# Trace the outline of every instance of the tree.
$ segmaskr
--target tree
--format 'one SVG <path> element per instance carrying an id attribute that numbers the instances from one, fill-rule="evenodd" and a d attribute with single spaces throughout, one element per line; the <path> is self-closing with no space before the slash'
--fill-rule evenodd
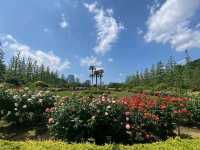
<path id="1" fill-rule="evenodd" d="M 146 85 L 149 85 L 150 77 L 149 69 L 147 68 L 146 67 L 143 75 L 144 81 Z"/>
<path id="2" fill-rule="evenodd" d="M 91 66 L 90 65 L 89 70 L 91 70 L 91 75 L 90 73 L 91 80 L 92 86 L 93 84 L 93 80 L 95 75 L 94 74 L 95 69 L 96 70 L 95 66 Z"/>
<path id="3" fill-rule="evenodd" d="M 99 71 L 100 84 L 101 87 L 102 85 L 102 80 L 104 72 L 103 68 L 102 70 L 101 68 Z"/>
<path id="4" fill-rule="evenodd" d="M 0 47 L 0 81 L 3 81 L 4 79 L 5 72 L 6 70 L 6 66 L 5 66 L 3 58 L 4 58 L 4 53 L 2 49 Z M 1 45 L 0 44 L 0 46 L 1 46 Z"/>
<path id="5" fill-rule="evenodd" d="M 166 79 L 167 83 L 165 84 L 167 84 L 171 87 L 172 87 L 175 81 L 175 75 L 174 71 L 175 73 L 176 62 L 172 56 L 170 56 L 166 65 Z"/>
<path id="6" fill-rule="evenodd" d="M 156 69 L 157 83 L 161 83 L 163 80 L 165 71 L 165 67 L 163 63 L 161 62 L 163 61 L 159 61 L 157 64 Z"/>
<path id="7" fill-rule="evenodd" d="M 95 70 L 94 72 L 94 76 L 96 80 L 96 87 L 98 87 L 98 80 L 99 74 L 99 70 Z"/>

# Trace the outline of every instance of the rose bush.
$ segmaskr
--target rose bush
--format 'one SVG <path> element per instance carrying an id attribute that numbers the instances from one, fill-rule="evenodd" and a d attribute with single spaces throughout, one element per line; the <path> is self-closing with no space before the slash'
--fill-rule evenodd
<path id="1" fill-rule="evenodd" d="M 71 98 L 66 97 L 59 101 L 55 107 L 46 109 L 49 113 L 49 128 L 52 135 L 56 138 L 69 141 L 74 141 L 78 142 L 82 141 L 86 141 L 89 139 L 94 139 L 97 144 L 103 144 L 107 142 L 126 143 L 145 142 L 149 142 L 168 138 L 166 137 L 172 136 L 177 124 L 189 114 L 190 114 L 187 108 L 187 103 L 188 99 L 183 98 L 169 97 L 168 96 L 162 97 L 156 96 L 154 97 L 143 94 L 139 94 L 129 98 L 125 98 L 118 100 L 112 98 L 107 96 L 103 96 L 98 98 L 91 98 L 93 97 L 83 98 L 85 97 L 79 98 L 75 97 Z"/>
<path id="2" fill-rule="evenodd" d="M 35 123 L 39 121 L 43 121 L 45 118 L 45 109 L 51 107 L 53 107 L 57 99 L 57 97 L 52 95 L 51 93 L 47 91 L 45 92 L 41 91 L 37 92 L 33 92 L 28 89 L 29 88 L 25 88 L 23 89 L 17 89 L 19 90 L 13 89 L 6 90 L 4 89 L 0 89 L 0 118 L 3 118 L 8 121 L 18 124 Z"/>
<path id="3" fill-rule="evenodd" d="M 188 102 L 188 109 L 191 113 L 191 117 L 189 121 L 190 122 L 185 122 L 189 125 L 200 127 L 200 99 L 193 99 L 193 100 Z"/>

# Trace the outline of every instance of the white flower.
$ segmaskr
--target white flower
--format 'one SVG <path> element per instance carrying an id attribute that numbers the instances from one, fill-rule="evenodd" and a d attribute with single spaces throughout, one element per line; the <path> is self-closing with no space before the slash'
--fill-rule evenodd
<path id="1" fill-rule="evenodd" d="M 115 103 L 117 102 L 114 100 L 112 100 L 113 105 Z"/>
<path id="2" fill-rule="evenodd" d="M 47 94 L 48 94 L 51 92 L 49 91 L 44 92 Z"/>
<path id="3" fill-rule="evenodd" d="M 27 87 L 25 87 L 24 90 L 29 90 L 29 88 Z"/>
<path id="4" fill-rule="evenodd" d="M 25 94 L 21 97 L 26 97 L 28 95 Z"/>
<path id="5" fill-rule="evenodd" d="M 13 98 L 14 99 L 18 99 L 18 95 L 14 95 Z"/>
<path id="6" fill-rule="evenodd" d="M 108 116 L 108 112 L 105 112 L 105 116 Z"/>
<path id="7" fill-rule="evenodd" d="M 36 97 L 41 97 L 42 96 L 42 92 L 41 91 L 37 93 Z"/>
<path id="8" fill-rule="evenodd" d="M 27 107 L 27 105 L 23 105 L 23 108 L 26 109 Z"/>
<path id="9" fill-rule="evenodd" d="M 34 95 L 32 95 L 31 98 L 34 99 L 37 97 Z"/>
<path id="10" fill-rule="evenodd" d="M 92 116 L 92 120 L 95 120 L 95 116 Z"/>
<path id="11" fill-rule="evenodd" d="M 112 107 L 109 105 L 105 108 L 110 109 Z"/>
<path id="12" fill-rule="evenodd" d="M 32 100 L 30 97 L 27 101 L 31 102 Z"/>
<path id="13" fill-rule="evenodd" d="M 11 113 L 11 111 L 8 111 L 7 114 L 8 117 Z"/>
<path id="14" fill-rule="evenodd" d="M 3 115 L 4 114 L 4 110 L 1 110 L 1 114 Z"/>
<path id="15" fill-rule="evenodd" d="M 129 121 L 130 120 L 127 116 L 126 119 L 126 121 Z"/>
<path id="16" fill-rule="evenodd" d="M 19 108 L 14 108 L 15 111 L 19 110 L 17 109 Z"/>
<path id="17" fill-rule="evenodd" d="M 39 103 L 42 103 L 43 101 L 43 99 L 39 99 Z"/>
<path id="18" fill-rule="evenodd" d="M 15 103 L 14 106 L 17 107 L 20 105 L 17 103 Z"/>

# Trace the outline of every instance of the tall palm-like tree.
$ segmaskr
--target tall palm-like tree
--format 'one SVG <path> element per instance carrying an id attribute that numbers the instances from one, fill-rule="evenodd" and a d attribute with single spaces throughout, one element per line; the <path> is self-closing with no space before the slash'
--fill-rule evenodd
<path id="1" fill-rule="evenodd" d="M 98 85 L 98 80 L 99 74 L 99 70 L 95 70 L 94 73 L 94 74 L 96 81 L 96 88 Z"/>
<path id="2" fill-rule="evenodd" d="M 102 84 L 102 80 L 104 72 L 104 71 L 105 70 L 101 69 L 99 71 L 100 84 L 101 87 Z"/>
<path id="3" fill-rule="evenodd" d="M 93 65 L 89 67 L 89 70 L 91 70 L 91 74 L 90 74 L 92 86 L 93 84 L 94 72 L 96 70 L 95 65 L 94 67 Z"/>

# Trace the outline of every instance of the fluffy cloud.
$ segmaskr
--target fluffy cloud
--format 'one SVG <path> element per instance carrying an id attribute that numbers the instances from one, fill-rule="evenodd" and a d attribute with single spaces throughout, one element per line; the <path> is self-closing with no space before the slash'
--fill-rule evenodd
<path id="1" fill-rule="evenodd" d="M 2 47 L 7 51 L 12 52 L 10 53 L 15 54 L 19 52 L 20 52 L 23 57 L 27 58 L 29 57 L 37 61 L 39 65 L 40 64 L 45 64 L 43 65 L 48 66 L 52 69 L 50 70 L 55 70 L 62 71 L 65 69 L 69 69 L 71 63 L 70 63 L 67 58 L 64 62 L 60 61 L 62 60 L 51 51 L 47 52 L 47 53 L 41 50 L 32 50 L 31 47 L 28 46 L 19 42 L 11 35 L 7 35 L 3 36 L 0 36 L 0 41 L 2 41 Z"/>
<path id="2" fill-rule="evenodd" d="M 99 53 L 103 55 L 106 53 L 111 49 L 112 45 L 118 38 L 120 31 L 124 29 L 124 26 L 120 23 L 118 23 L 116 19 L 113 16 L 113 10 L 111 9 L 107 9 L 99 8 L 97 2 L 95 2 L 91 4 L 84 3 L 84 5 L 88 10 L 91 13 L 95 14 L 94 18 L 96 22 L 97 36 L 97 44 L 95 48 L 94 49 L 96 53 Z"/>
<path id="3" fill-rule="evenodd" d="M 197 27 L 198 25 L 197 23 L 196 27 L 192 27 L 192 22 L 191 24 L 192 17 L 196 14 L 200 7 L 200 1 L 198 0 L 166 0 L 160 7 L 157 3 L 156 6 L 158 7 L 153 6 L 153 11 L 151 8 L 151 14 L 147 22 L 148 30 L 146 34 L 145 35 L 145 40 L 148 42 L 152 42 L 154 41 L 158 43 L 170 43 L 172 47 L 176 49 L 178 51 L 182 51 L 186 49 L 196 48 L 200 48 L 200 31 Z"/>
<path id="4" fill-rule="evenodd" d="M 86 57 L 81 59 L 80 61 L 80 65 L 83 66 L 89 66 L 94 65 L 98 67 L 102 66 L 102 62 L 97 59 L 96 57 L 92 56 L 89 57 L 89 56 Z"/>
<path id="5" fill-rule="evenodd" d="M 68 23 L 64 14 L 62 14 L 61 17 L 61 21 L 59 25 L 60 27 L 64 29 L 68 27 Z"/>

